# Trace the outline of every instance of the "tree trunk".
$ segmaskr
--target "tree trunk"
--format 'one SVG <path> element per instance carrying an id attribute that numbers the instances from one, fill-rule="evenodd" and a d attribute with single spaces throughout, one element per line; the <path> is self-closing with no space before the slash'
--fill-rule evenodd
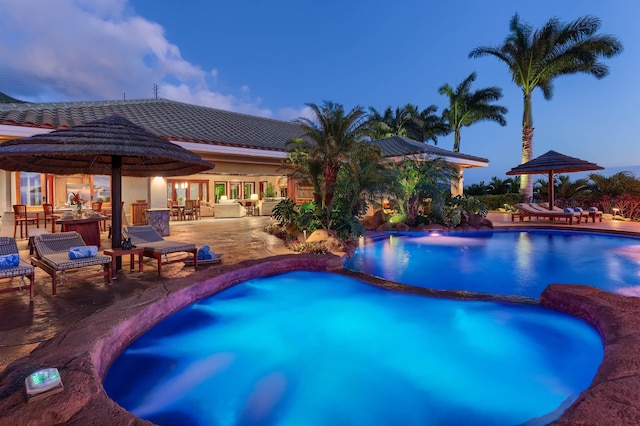
<path id="1" fill-rule="evenodd" d="M 525 163 L 533 159 L 533 137 L 534 133 L 532 113 L 531 97 L 531 93 L 524 93 L 524 106 L 522 126 L 522 149 L 521 164 Z M 525 197 L 525 201 L 530 203 L 533 199 L 533 180 L 531 175 L 527 174 L 521 176 L 520 193 Z"/>
<path id="2" fill-rule="evenodd" d="M 460 146 L 461 135 L 460 132 L 460 128 L 456 128 L 454 131 L 454 146 L 453 151 L 455 152 L 459 152 Z"/>
<path id="3" fill-rule="evenodd" d="M 337 183 L 338 168 L 331 165 L 326 165 L 324 168 L 325 185 L 324 204 L 323 208 L 330 208 L 334 196 L 336 181 Z"/>

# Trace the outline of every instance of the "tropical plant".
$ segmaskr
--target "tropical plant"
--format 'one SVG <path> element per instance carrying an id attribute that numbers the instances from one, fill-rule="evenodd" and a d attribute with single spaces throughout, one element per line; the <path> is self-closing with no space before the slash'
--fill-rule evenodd
<path id="1" fill-rule="evenodd" d="M 363 140 L 367 134 L 369 125 L 365 111 L 360 107 L 356 106 L 346 114 L 343 106 L 326 100 L 321 107 L 313 103 L 307 104 L 315 116 L 311 119 L 304 117 L 295 120 L 305 133 L 305 137 L 300 143 L 299 156 L 304 155 L 308 164 L 316 168 L 321 166 L 322 172 L 322 186 L 314 184 L 314 192 L 316 201 L 321 198 L 320 207 L 325 210 L 325 218 L 330 219 L 332 209 L 335 189 L 339 171 L 343 165 L 349 161 L 354 144 Z M 325 227 L 331 229 L 330 223 L 324 223 Z"/>
<path id="2" fill-rule="evenodd" d="M 503 180 L 495 176 L 491 178 L 491 179 L 487 187 L 487 192 L 496 195 L 517 192 L 517 185 L 513 178 L 508 178 Z"/>
<path id="3" fill-rule="evenodd" d="M 553 80 L 559 76 L 580 73 L 590 74 L 599 79 L 608 75 L 608 67 L 598 60 L 603 57 L 608 59 L 623 51 L 622 43 L 611 35 L 596 35 L 602 23 L 598 18 L 591 16 L 582 17 L 565 25 L 556 18 L 552 18 L 538 30 L 534 32 L 531 26 L 520 21 L 519 15 L 515 13 L 510 22 L 510 32 L 503 45 L 496 47 L 481 46 L 472 50 L 468 56 L 475 58 L 489 55 L 494 56 L 504 62 L 508 67 L 514 83 L 522 89 L 524 100 L 522 127 L 522 164 L 533 159 L 533 132 L 534 134 L 531 94 L 536 87 L 541 89 L 545 99 L 550 100 L 553 94 Z M 531 199 L 533 194 L 533 187 L 530 175 L 523 175 L 521 189 L 526 198 Z"/>
<path id="4" fill-rule="evenodd" d="M 290 198 L 286 198 L 275 205 L 273 208 L 271 217 L 275 219 L 279 222 L 280 226 L 287 226 L 292 224 L 296 221 L 298 214 L 297 208 L 295 203 Z"/>
<path id="5" fill-rule="evenodd" d="M 418 217 L 424 214 L 423 207 L 426 201 L 430 201 L 430 210 L 437 217 L 443 217 L 444 201 L 446 196 L 450 195 L 450 186 L 452 181 L 457 181 L 458 177 L 457 169 L 441 158 L 429 159 L 422 159 L 406 158 L 401 162 L 395 165 L 396 178 L 391 189 L 396 199 L 399 212 L 408 226 L 416 226 L 418 222 Z"/>
<path id="6" fill-rule="evenodd" d="M 375 140 L 387 138 L 393 136 L 407 136 L 407 124 L 411 122 L 413 111 L 406 108 L 397 107 L 394 112 L 389 105 L 382 114 L 372 107 L 369 108 L 370 132 L 370 137 Z"/>
<path id="7" fill-rule="evenodd" d="M 267 198 L 271 198 L 276 197 L 276 192 L 274 188 L 274 185 L 270 182 L 268 182 L 266 186 L 265 190 L 263 194 L 263 197 Z"/>
<path id="8" fill-rule="evenodd" d="M 453 131 L 454 135 L 454 142 L 453 151 L 458 153 L 460 149 L 461 133 L 461 127 L 467 127 L 480 121 L 491 121 L 496 122 L 502 126 L 507 125 L 504 116 L 508 111 L 506 107 L 498 105 L 491 104 L 491 102 L 499 100 L 502 96 L 502 90 L 498 87 L 489 87 L 471 92 L 471 85 L 475 80 L 477 75 L 474 71 L 461 83 L 454 90 L 450 85 L 446 83 L 439 88 L 439 94 L 447 96 L 449 101 L 449 107 L 444 109 L 442 113 L 443 118 Z"/>
<path id="9" fill-rule="evenodd" d="M 438 137 L 447 135 L 451 133 L 450 128 L 440 115 L 437 114 L 437 106 L 431 105 L 420 111 L 418 107 L 407 103 L 407 108 L 413 111 L 411 120 L 407 125 L 407 136 L 411 139 L 425 143 L 432 140 L 437 146 Z"/>
<path id="10" fill-rule="evenodd" d="M 483 180 L 479 183 L 467 185 L 464 189 L 464 194 L 473 196 L 477 196 L 486 195 L 488 192 L 488 187 Z"/>
<path id="11" fill-rule="evenodd" d="M 403 107 L 398 107 L 394 110 L 388 106 L 382 114 L 372 107 L 369 108 L 370 114 L 370 137 L 373 139 L 381 139 L 393 136 L 402 136 L 414 140 L 422 142 L 426 142 L 430 140 L 437 144 L 437 137 L 449 134 L 451 130 L 441 117 L 436 114 L 438 106 L 432 105 L 420 111 L 417 105 L 407 104 Z"/>
<path id="12" fill-rule="evenodd" d="M 593 193 L 600 196 L 604 195 L 612 197 L 616 197 L 626 193 L 634 195 L 640 195 L 640 181 L 631 172 L 623 171 L 607 177 L 600 174 L 593 173 L 589 175 L 589 181 L 588 188 Z"/>

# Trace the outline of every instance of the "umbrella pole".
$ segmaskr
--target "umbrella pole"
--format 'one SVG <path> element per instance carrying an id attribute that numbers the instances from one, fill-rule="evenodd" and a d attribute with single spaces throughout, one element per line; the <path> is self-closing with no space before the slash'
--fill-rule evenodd
<path id="1" fill-rule="evenodd" d="M 122 158 L 119 156 L 112 156 L 112 239 L 112 248 L 121 248 L 122 232 L 122 167 Z M 116 256 L 115 260 L 117 264 L 113 265 L 116 271 L 121 269 L 122 264 L 122 260 L 120 256 Z"/>
<path id="2" fill-rule="evenodd" d="M 554 191 L 554 172 L 550 170 L 548 177 L 548 185 L 549 205 L 549 210 L 553 210 L 554 204 L 554 200 L 555 196 Z"/>

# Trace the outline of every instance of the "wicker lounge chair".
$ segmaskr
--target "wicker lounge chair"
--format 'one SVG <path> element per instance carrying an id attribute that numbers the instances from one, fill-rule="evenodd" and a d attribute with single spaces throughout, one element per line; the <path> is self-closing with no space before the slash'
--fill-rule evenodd
<path id="1" fill-rule="evenodd" d="M 69 250 L 73 247 L 78 247 L 86 245 L 80 235 L 76 231 L 51 234 L 45 234 L 39 235 L 34 238 L 35 255 L 31 257 L 31 263 L 41 268 L 52 277 L 52 294 L 56 295 L 58 280 L 65 280 L 69 282 L 104 276 L 106 284 L 111 284 L 111 257 L 102 254 L 98 254 L 92 257 L 81 258 L 73 260 L 69 258 Z M 97 266 L 102 266 L 102 271 L 75 276 L 69 278 L 65 272 L 69 270 L 81 269 L 86 267 Z"/>
<path id="2" fill-rule="evenodd" d="M 196 270 L 198 265 L 197 250 L 195 244 L 184 243 L 165 240 L 163 238 L 152 225 L 144 225 L 140 226 L 131 226 L 127 227 L 125 233 L 130 238 L 132 243 L 139 248 L 143 248 L 143 256 L 155 258 L 157 262 L 158 275 L 160 275 L 162 265 L 174 262 L 178 262 L 186 260 L 192 260 Z M 175 259 L 169 259 L 168 254 L 183 252 L 189 253 L 186 257 Z"/>
<path id="3" fill-rule="evenodd" d="M 519 203 L 514 206 L 520 211 L 517 213 L 512 213 L 512 221 L 514 221 L 515 217 L 520 217 L 521 222 L 525 217 L 532 218 L 544 218 L 552 220 L 556 219 L 565 219 L 572 225 L 575 218 L 579 223 L 581 215 L 579 212 L 552 211 L 532 203 Z"/>
<path id="4" fill-rule="evenodd" d="M 4 293 L 13 291 L 17 291 L 28 288 L 30 293 L 30 301 L 33 301 L 34 295 L 34 267 L 26 262 L 20 260 L 19 265 L 14 267 L 4 268 L 0 268 L 0 278 L 11 278 L 20 277 L 20 284 L 16 287 L 12 287 L 0 289 L 0 293 Z M 19 253 L 16 242 L 13 238 L 7 237 L 0 237 L 0 255 L 18 254 Z M 29 285 L 25 284 L 25 277 L 29 277 Z"/>

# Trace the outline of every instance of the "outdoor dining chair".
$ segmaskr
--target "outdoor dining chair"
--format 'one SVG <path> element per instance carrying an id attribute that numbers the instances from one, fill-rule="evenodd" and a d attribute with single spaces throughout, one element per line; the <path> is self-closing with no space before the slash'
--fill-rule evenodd
<path id="1" fill-rule="evenodd" d="M 13 238 L 16 239 L 16 231 L 18 226 L 20 226 L 20 235 L 21 239 L 26 237 L 24 237 L 25 233 L 27 240 L 29 236 L 28 231 L 28 224 L 35 224 L 39 229 L 39 216 L 37 213 L 35 217 L 27 215 L 27 206 L 24 204 L 13 204 L 14 218 L 14 233 Z M 25 230 L 23 235 L 23 225 Z"/>

